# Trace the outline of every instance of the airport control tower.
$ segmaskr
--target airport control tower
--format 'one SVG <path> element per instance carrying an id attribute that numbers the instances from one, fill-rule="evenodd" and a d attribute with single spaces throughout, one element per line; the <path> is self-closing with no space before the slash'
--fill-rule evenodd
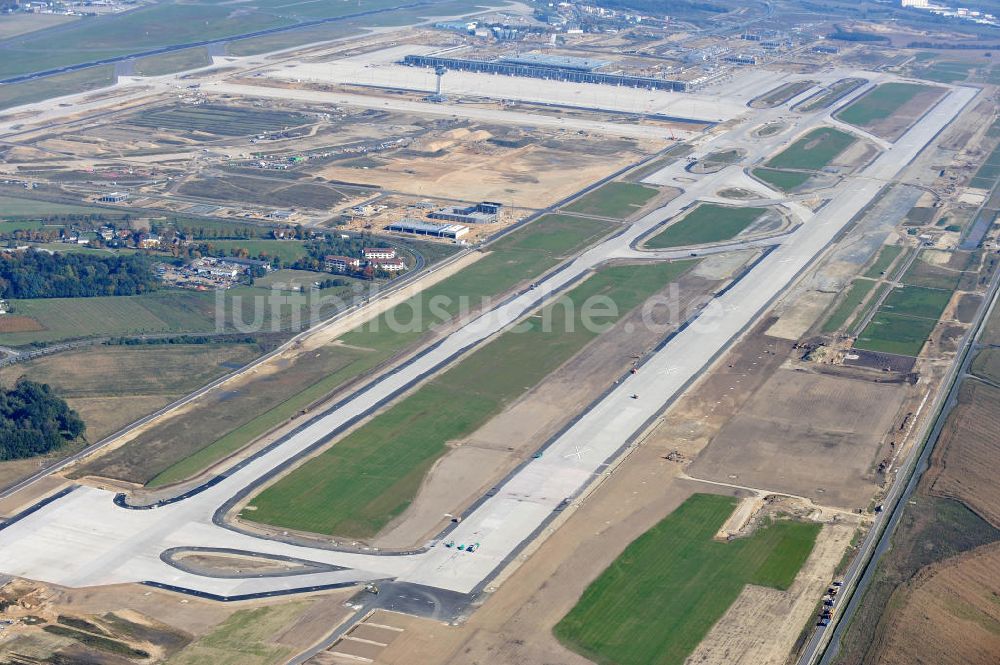
<path id="1" fill-rule="evenodd" d="M 447 68 L 442 65 L 435 66 L 436 84 L 436 88 L 435 93 L 427 98 L 429 101 L 436 102 L 442 102 L 446 101 L 446 97 L 442 93 L 442 81 L 443 77 L 447 71 Z"/>

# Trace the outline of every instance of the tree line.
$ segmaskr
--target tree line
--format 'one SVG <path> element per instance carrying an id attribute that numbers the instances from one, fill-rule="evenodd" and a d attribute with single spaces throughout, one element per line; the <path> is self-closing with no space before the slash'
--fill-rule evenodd
<path id="1" fill-rule="evenodd" d="M 0 388 L 0 460 L 20 459 L 44 454 L 56 449 L 64 443 L 79 438 L 85 432 L 85 424 L 76 411 L 69 408 L 65 401 L 55 394 L 49 386 L 28 380 L 22 377 L 11 389 Z"/>
<path id="2" fill-rule="evenodd" d="M 142 255 L 115 256 L 98 256 L 80 253 L 50 253 L 30 249 L 22 252 L 7 252 L 0 255 L 0 297 L 16 299 L 136 295 L 157 289 L 160 282 L 153 272 L 149 260 Z"/>

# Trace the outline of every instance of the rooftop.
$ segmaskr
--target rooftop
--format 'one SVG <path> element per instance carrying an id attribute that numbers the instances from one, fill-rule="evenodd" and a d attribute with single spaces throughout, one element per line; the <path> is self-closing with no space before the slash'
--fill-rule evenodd
<path id="1" fill-rule="evenodd" d="M 535 53 L 501 56 L 500 61 L 513 64 L 520 64 L 532 66 L 539 66 L 582 71 L 592 71 L 608 65 L 607 61 L 585 58 L 541 54 Z"/>

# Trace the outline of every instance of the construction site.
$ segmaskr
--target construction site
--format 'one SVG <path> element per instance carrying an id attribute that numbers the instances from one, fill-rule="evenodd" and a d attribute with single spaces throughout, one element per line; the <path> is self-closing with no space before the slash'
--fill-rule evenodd
<path id="1" fill-rule="evenodd" d="M 714 29 L 573 4 L 549 9 L 515 4 L 260 55 L 222 55 L 197 70 L 149 77 L 121 76 L 111 89 L 10 108 L 0 115 L 0 193 L 62 206 L 86 205 L 148 218 L 262 225 L 279 246 L 278 228 L 365 238 L 366 252 L 391 251 L 406 238 L 451 251 L 406 250 L 408 273 L 257 356 L 233 347 L 231 368 L 63 457 L 20 467 L 0 496 L 0 659 L 26 663 L 78 657 L 104 662 L 381 663 L 815 663 L 836 639 L 864 572 L 857 556 L 878 546 L 958 375 L 985 327 L 998 288 L 996 87 L 917 79 L 906 66 L 862 68 L 855 59 L 870 46 L 822 39 L 830 26 L 806 20 L 748 25 L 727 12 Z"/>

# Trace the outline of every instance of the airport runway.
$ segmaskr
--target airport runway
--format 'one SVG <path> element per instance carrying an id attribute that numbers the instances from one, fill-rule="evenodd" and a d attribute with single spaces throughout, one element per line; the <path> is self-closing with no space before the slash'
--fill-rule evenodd
<path id="1" fill-rule="evenodd" d="M 342 585 L 358 581 L 388 578 L 461 593 L 478 591 L 547 524 L 566 498 L 578 494 L 695 378 L 745 330 L 882 189 L 978 92 L 967 87 L 955 89 L 889 149 L 851 179 L 852 187 L 813 215 L 799 205 L 789 211 L 800 225 L 739 281 L 715 299 L 644 364 L 638 374 L 630 376 L 548 444 L 542 456 L 528 462 L 493 494 L 479 503 L 447 536 L 457 543 L 480 543 L 474 555 L 437 544 L 414 553 L 396 555 L 304 547 L 247 535 L 214 523 L 213 518 L 232 498 L 251 491 L 298 456 L 313 449 L 453 359 L 537 308 L 540 302 L 565 290 L 605 261 L 630 253 L 633 242 L 668 221 L 697 200 L 709 198 L 741 175 L 735 166 L 710 175 L 692 176 L 679 161 L 658 175 L 663 181 L 684 178 L 685 193 L 575 259 L 543 281 L 469 323 L 394 372 L 371 384 L 204 491 L 166 506 L 147 510 L 127 510 L 113 504 L 113 493 L 86 486 L 71 491 L 12 524 L 0 526 L 0 572 L 72 587 L 143 581 L 222 599 L 258 594 L 272 594 Z M 345 570 L 279 577 L 213 578 L 182 571 L 160 558 L 167 549 L 192 546 L 229 548 L 290 557 L 339 566 Z M 788 111 L 756 112 L 754 121 L 713 139 L 710 149 L 745 148 L 753 161 L 776 150 L 788 134 L 757 140 L 749 135 L 755 126 Z M 797 122 L 808 128 L 823 115 L 803 115 Z M 762 198 L 780 199 L 780 195 L 754 183 Z"/>

